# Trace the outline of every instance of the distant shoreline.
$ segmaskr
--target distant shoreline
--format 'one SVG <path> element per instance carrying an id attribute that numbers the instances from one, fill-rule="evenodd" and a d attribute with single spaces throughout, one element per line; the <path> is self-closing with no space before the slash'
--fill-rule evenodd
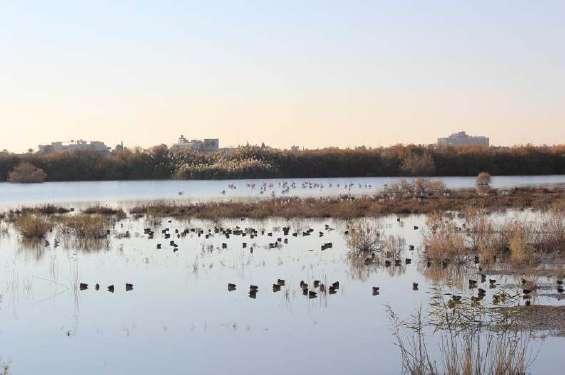
<path id="1" fill-rule="evenodd" d="M 165 144 L 148 149 L 122 150 L 103 153 L 88 151 L 63 152 L 47 154 L 14 154 L 6 152 L 0 153 L 0 181 L 34 180 L 25 175 L 25 169 L 17 176 L 13 172 L 24 164 L 34 166 L 38 181 L 65 181 L 168 180 L 172 179 L 191 180 L 215 180 L 285 178 L 422 177 L 451 176 L 476 176 L 481 172 L 487 172 L 494 176 L 565 175 L 565 145 L 547 146 L 483 147 L 479 146 L 449 147 L 402 145 L 379 148 L 336 149 L 332 148 L 317 150 L 282 150 L 266 147 L 248 146 L 208 153 L 188 151 L 179 152 L 171 151 Z M 18 177 L 10 180 L 10 175 Z"/>

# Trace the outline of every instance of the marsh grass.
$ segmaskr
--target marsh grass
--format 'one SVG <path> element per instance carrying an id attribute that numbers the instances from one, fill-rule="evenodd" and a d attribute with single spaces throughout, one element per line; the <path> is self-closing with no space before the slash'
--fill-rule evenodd
<path id="1" fill-rule="evenodd" d="M 89 215 L 93 215 L 114 216 L 120 219 L 127 217 L 127 215 L 123 209 L 119 208 L 113 208 L 105 206 L 99 205 L 95 206 L 91 206 L 83 210 L 82 209 L 82 213 Z"/>
<path id="2" fill-rule="evenodd" d="M 29 214 L 25 214 L 16 218 L 14 224 L 15 229 L 19 232 L 24 239 L 33 240 L 37 240 L 45 238 L 47 234 L 53 227 L 53 225 L 46 217 L 42 216 Z"/>
<path id="3" fill-rule="evenodd" d="M 520 209 L 547 209 L 561 199 L 565 199 L 565 188 L 561 186 L 554 188 L 518 188 L 507 190 L 491 190 L 488 195 L 480 195 L 473 189 L 449 190 L 426 180 L 420 180 L 419 182 L 391 185 L 382 192 L 372 196 L 355 197 L 346 195 L 332 198 L 278 198 L 250 201 L 237 201 L 186 203 L 178 202 L 158 202 L 135 207 L 130 210 L 131 215 L 149 215 L 157 217 L 216 219 L 245 217 L 259 219 L 271 217 L 296 218 L 336 218 L 345 219 L 381 216 L 391 214 L 430 214 L 435 212 L 462 211 L 469 207 L 482 207 L 490 212 L 509 208 Z"/>
<path id="4" fill-rule="evenodd" d="M 497 375 L 516 374 L 525 374 L 533 362 L 533 358 L 530 353 L 530 335 L 514 330 L 505 322 L 497 322 L 495 327 L 489 327 L 485 314 L 485 310 L 469 310 L 464 307 L 451 312 L 444 306 L 440 313 L 441 321 L 439 325 L 432 320 L 426 322 L 421 309 L 406 321 L 401 321 L 399 317 L 389 306 L 387 310 L 392 326 L 393 335 L 396 345 L 400 350 L 403 373 L 418 375 L 438 374 L 459 375 L 470 375 L 493 374 Z"/>
<path id="5" fill-rule="evenodd" d="M 382 249 L 381 234 L 381 226 L 373 220 L 367 219 L 363 219 L 353 222 L 348 225 L 349 230 L 349 234 L 347 238 L 347 243 L 350 249 L 357 252 L 368 253 Z"/>
<path id="6" fill-rule="evenodd" d="M 111 227 L 112 221 L 107 217 L 101 215 L 81 214 L 76 215 L 66 216 L 57 219 L 59 230 L 64 235 L 71 235 L 80 239 L 102 239 L 107 237 L 107 232 Z"/>
<path id="7" fill-rule="evenodd" d="M 436 261 L 443 260 L 447 258 L 454 260 L 460 260 L 467 252 L 465 244 L 465 236 L 458 228 L 454 221 L 438 213 L 435 213 L 428 216 L 426 223 L 427 229 L 424 234 L 423 245 L 424 243 L 424 253 L 427 258 Z"/>

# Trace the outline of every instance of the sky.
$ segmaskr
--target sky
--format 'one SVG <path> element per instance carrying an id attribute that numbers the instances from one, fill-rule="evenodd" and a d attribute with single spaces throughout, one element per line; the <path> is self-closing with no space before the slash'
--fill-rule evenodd
<path id="1" fill-rule="evenodd" d="M 487 135 L 495 145 L 565 143 L 565 1 L 524 0 L 424 1 L 315 0 L 255 1 L 105 0 L 87 1 L 0 0 L 0 148 L 20 152 L 44 143 L 74 139 L 101 140 L 112 146 L 122 141 L 130 147 L 174 143 L 181 133 L 188 138 L 219 138 L 222 146 L 265 143 L 276 147 L 385 146 L 400 143 L 426 144 L 461 129 L 473 135 Z"/>

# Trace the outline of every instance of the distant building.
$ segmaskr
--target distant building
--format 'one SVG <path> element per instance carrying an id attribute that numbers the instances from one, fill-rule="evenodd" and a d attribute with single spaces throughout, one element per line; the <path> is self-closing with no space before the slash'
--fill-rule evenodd
<path id="1" fill-rule="evenodd" d="M 39 151 L 37 152 L 46 154 L 48 153 L 70 151 L 93 151 L 103 153 L 107 153 L 111 149 L 102 142 L 97 141 L 93 141 L 87 142 L 83 140 L 78 140 L 76 141 L 72 141 L 69 143 L 57 142 L 53 142 L 47 145 L 39 145 L 38 147 Z"/>
<path id="2" fill-rule="evenodd" d="M 448 137 L 444 138 L 438 138 L 437 143 L 440 146 L 448 146 L 471 145 L 480 145 L 489 146 L 489 138 L 484 136 L 469 136 L 463 131 L 456 133 L 452 134 Z"/>
<path id="3" fill-rule="evenodd" d="M 171 150 L 176 151 L 188 150 L 195 151 L 207 152 L 211 152 L 219 150 L 219 138 L 209 139 L 205 139 L 199 140 L 195 139 L 189 140 L 182 135 L 178 138 L 178 142 L 171 146 Z"/>

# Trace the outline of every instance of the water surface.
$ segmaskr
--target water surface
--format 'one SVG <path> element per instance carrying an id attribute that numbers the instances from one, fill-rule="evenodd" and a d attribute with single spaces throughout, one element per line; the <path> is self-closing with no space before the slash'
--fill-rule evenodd
<path id="1" fill-rule="evenodd" d="M 14 374 L 49 373 L 66 374 L 187 374 L 263 374 L 395 374 L 400 372 L 400 355 L 393 341 L 387 306 L 405 318 L 421 309 L 428 311 L 434 296 L 455 293 L 467 297 L 477 293 L 467 288 L 467 278 L 478 278 L 478 267 L 471 262 L 460 277 L 445 277 L 429 270 L 419 256 L 425 220 L 423 216 L 404 216 L 399 223 L 392 215 L 378 220 L 385 234 L 401 236 L 405 241 L 399 266 L 363 265 L 351 261 L 345 236 L 346 222 L 330 220 L 226 220 L 221 222 L 164 220 L 158 223 L 145 219 L 128 219 L 115 225 L 110 240 L 88 249 L 80 249 L 71 243 L 55 245 L 55 232 L 50 235 L 48 244 L 31 245 L 22 242 L 8 225 L 0 239 L 0 358 Z M 563 354 L 564 338 L 534 339 L 532 350 L 538 354 L 531 368 L 533 374 L 551 374 L 565 363 Z M 316 279 L 327 285 L 339 280 L 340 287 L 335 295 L 320 293 L 313 299 L 304 296 L 299 285 L 301 279 L 310 284 Z M 520 291 L 519 277 L 496 275 L 497 287 L 488 291 L 483 303 L 489 306 L 493 294 L 505 289 L 510 294 Z M 224 236 L 213 231 L 215 227 L 238 228 L 255 228 L 260 234 L 253 239 L 239 235 Z M 190 230 L 185 237 L 173 238 L 178 245 L 176 253 L 160 233 L 163 228 Z M 563 304 L 552 289 L 534 299 L 537 304 Z M 275 293 L 271 286 L 280 277 L 287 284 Z M 248 296 L 251 283 L 260 287 L 255 300 Z M 207 239 L 190 228 L 200 228 L 213 234 Z M 143 232 L 148 227 L 155 229 L 155 239 L 149 239 Z M 508 305 L 524 304 L 520 297 L 507 301 Z M 227 283 L 237 283 L 236 291 L 227 291 Z M 379 296 L 372 295 L 373 285 L 381 287 Z M 291 226 L 290 234 L 286 237 L 280 227 Z M 333 248 L 322 250 L 321 244 L 333 243 Z M 133 291 L 126 291 L 125 283 L 134 283 Z M 281 242 L 275 249 L 268 246 L 279 238 Z M 309 227 L 315 231 L 309 236 L 302 235 Z M 80 290 L 79 283 L 88 283 L 88 289 Z M 106 290 L 109 285 L 115 285 L 114 294 Z M 418 290 L 413 290 L 413 282 L 419 283 Z M 430 333 L 432 344 L 438 338 Z M 127 232 L 130 238 L 119 238 Z M 554 280 L 541 280 L 550 285 Z M 101 290 L 93 289 L 98 282 Z"/>
<path id="2" fill-rule="evenodd" d="M 378 177 L 374 178 L 330 178 L 308 179 L 270 179 L 248 180 L 188 180 L 142 181 L 61 182 L 51 182 L 40 184 L 22 184 L 0 183 L 0 207 L 54 203 L 105 202 L 105 204 L 130 201 L 175 199 L 206 200 L 219 200 L 237 198 L 258 198 L 278 196 L 314 197 L 335 196 L 342 194 L 360 195 L 373 194 L 381 190 L 388 184 L 399 182 L 403 178 L 395 177 Z M 501 176 L 492 178 L 492 186 L 496 188 L 561 184 L 565 183 L 565 175 L 556 175 L 552 176 Z M 471 188 L 475 186 L 475 177 L 437 177 L 449 188 Z"/>

